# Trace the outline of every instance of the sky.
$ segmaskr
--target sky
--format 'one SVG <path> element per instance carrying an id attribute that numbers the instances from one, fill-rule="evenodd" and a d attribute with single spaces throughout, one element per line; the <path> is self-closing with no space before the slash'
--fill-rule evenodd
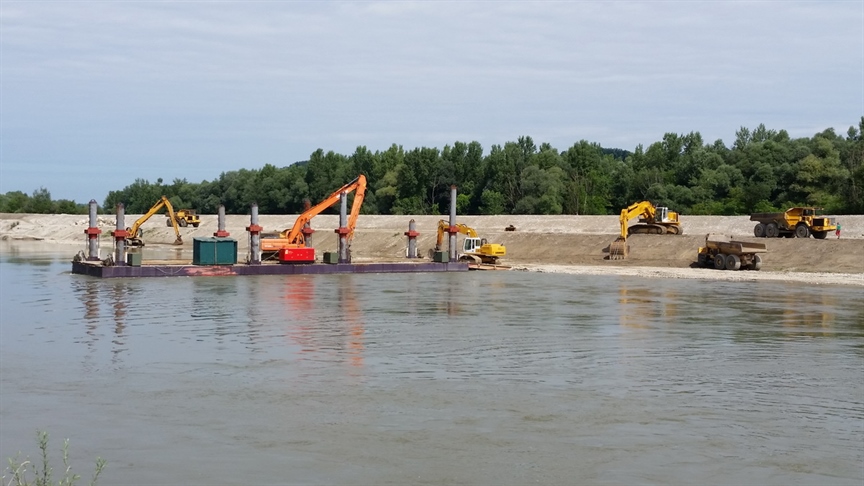
<path id="1" fill-rule="evenodd" d="M 359 145 L 380 152 L 395 144 L 407 149 L 452 146 L 454 142 L 480 142 L 485 151 L 525 135 L 563 151 L 581 140 L 630 151 L 660 141 L 665 133 L 699 132 L 707 144 L 720 139 L 730 147 L 740 127 L 785 130 L 793 137 L 809 137 L 830 127 L 843 135 L 864 116 L 864 0 L 803 2 L 789 1 L 353 1 L 349 2 L 299 1 L 0 1 L 0 193 L 49 189 L 52 198 L 102 202 L 110 190 L 120 190 L 138 179 L 198 182 L 217 179 L 223 172 L 306 161 L 317 148 L 350 156 Z"/>

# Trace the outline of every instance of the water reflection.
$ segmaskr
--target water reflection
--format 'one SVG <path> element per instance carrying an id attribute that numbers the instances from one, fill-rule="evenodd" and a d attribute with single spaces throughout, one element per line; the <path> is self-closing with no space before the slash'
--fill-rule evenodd
<path id="1" fill-rule="evenodd" d="M 345 312 L 345 321 L 348 330 L 347 339 L 347 351 L 350 364 L 355 367 L 363 367 L 363 361 L 364 342 L 365 326 L 362 317 L 362 312 L 358 305 L 356 295 L 354 275 L 346 275 L 339 279 L 339 283 L 338 300 L 341 304 Z"/>
<path id="2" fill-rule="evenodd" d="M 760 289 L 738 306 L 739 311 L 761 327 L 738 331 L 739 336 L 746 335 L 748 339 L 769 339 L 807 336 L 812 337 L 836 336 L 835 324 L 838 320 L 838 309 L 848 309 L 829 288 L 800 288 L 790 287 L 779 293 L 776 288 Z M 857 319 L 861 320 L 861 312 L 859 308 Z"/>
<path id="3" fill-rule="evenodd" d="M 619 313 L 620 325 L 625 328 L 644 329 L 652 327 L 652 323 L 659 321 L 667 325 L 671 325 L 679 319 L 678 293 L 671 289 L 660 289 L 636 286 L 630 281 L 622 280 L 619 284 Z"/>
<path id="4" fill-rule="evenodd" d="M 114 327 L 114 335 L 112 341 L 112 360 L 116 365 L 119 361 L 120 355 L 126 349 L 125 335 L 127 308 L 131 299 L 132 292 L 128 284 L 122 281 L 113 282 L 111 296 L 112 300 Z"/>
<path id="5" fill-rule="evenodd" d="M 85 320 L 88 322 L 88 326 L 90 325 L 99 318 L 99 309 L 98 292 L 99 282 L 93 279 L 86 279 L 79 284 L 80 288 L 80 295 L 85 309 L 84 316 Z"/>
<path id="6" fill-rule="evenodd" d="M 193 292 L 187 301 L 170 297 L 167 305 L 180 309 L 189 308 L 191 318 L 195 323 L 193 327 L 199 340 L 213 335 L 218 343 L 224 343 L 232 337 L 244 331 L 238 325 L 238 310 L 244 308 L 237 305 L 237 283 L 235 279 L 220 277 L 199 277 L 191 279 Z"/>
<path id="7" fill-rule="evenodd" d="M 288 450 L 291 470 L 317 472 L 297 479 L 305 483 L 407 484 L 422 476 L 432 483 L 541 483 L 576 477 L 570 483 L 710 483 L 735 471 L 728 482 L 792 484 L 861 483 L 860 423 L 864 417 L 860 381 L 864 342 L 860 289 L 767 283 L 716 283 L 487 272 L 456 275 L 324 275 L 301 277 L 198 278 L 101 280 L 65 274 L 66 262 L 44 274 L 26 266 L 0 265 L 3 376 L 2 446 L 10 450 L 32 435 L 33 428 L 66 416 L 73 435 L 93 444 L 111 443 L 115 476 L 133 484 L 155 484 L 166 474 L 140 464 L 167 464 L 178 483 L 217 482 L 233 474 L 257 485 L 283 474 Z M 391 460 L 410 448 L 412 467 L 431 457 L 422 470 L 408 470 Z M 494 466 L 494 477 L 463 464 L 466 454 Z M 533 450 L 501 456 L 520 440 Z M 344 459 L 340 474 L 331 473 L 334 454 Z M 185 466 L 191 461 L 205 466 L 206 478 Z M 216 340 L 214 327 L 236 335 Z M 829 338 L 799 339 L 800 334 L 819 333 Z M 621 450 L 636 459 L 620 466 Z M 85 360 L 86 368 L 68 366 L 71 359 Z M 129 369 L 112 369 L 112 356 Z M 546 476 L 525 476 L 529 468 Z M 237 471 L 236 456 L 246 457 Z"/>
<path id="8" fill-rule="evenodd" d="M 316 279 L 309 276 L 298 276 L 284 279 L 284 288 L 281 296 L 284 302 L 286 311 L 285 316 L 291 320 L 299 320 L 308 317 L 314 307 L 315 295 L 315 285 Z"/>
<path id="9" fill-rule="evenodd" d="M 323 353 L 331 353 L 339 361 L 344 360 L 353 367 L 362 368 L 364 364 L 365 338 L 365 329 L 364 314 L 359 304 L 356 275 L 336 275 L 331 278 L 311 277 L 302 277 L 286 279 L 283 295 L 284 306 L 288 324 L 286 335 L 292 342 L 300 346 L 301 356 L 305 354 L 307 359 L 316 359 Z M 319 306 L 318 302 L 325 302 L 324 306 Z"/>
<path id="10" fill-rule="evenodd" d="M 833 310 L 837 304 L 837 299 L 832 295 L 822 292 L 814 294 L 808 292 L 784 293 L 785 298 L 782 321 L 787 326 L 796 326 L 800 325 L 827 328 L 832 328 L 835 320 L 835 314 Z"/>
<path id="11" fill-rule="evenodd" d="M 109 308 L 110 312 L 106 314 L 111 316 L 112 324 L 110 329 L 112 348 L 112 363 L 118 364 L 122 353 L 126 350 L 126 332 L 128 308 L 131 302 L 134 291 L 127 280 L 105 281 L 86 278 L 73 280 L 73 291 L 81 303 L 85 328 L 84 332 L 87 337 L 84 341 L 90 351 L 91 355 L 97 352 L 98 348 L 97 344 L 100 338 L 99 328 L 103 323 L 103 306 Z"/>

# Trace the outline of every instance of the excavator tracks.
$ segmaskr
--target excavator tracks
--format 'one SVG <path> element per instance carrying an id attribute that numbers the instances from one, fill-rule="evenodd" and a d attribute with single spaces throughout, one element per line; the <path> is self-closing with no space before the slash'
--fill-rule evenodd
<path id="1" fill-rule="evenodd" d="M 665 234 L 674 235 L 679 235 L 683 233 L 683 231 L 680 226 L 656 224 L 636 224 L 628 228 L 628 235 L 639 234 L 657 234 L 661 235 Z"/>

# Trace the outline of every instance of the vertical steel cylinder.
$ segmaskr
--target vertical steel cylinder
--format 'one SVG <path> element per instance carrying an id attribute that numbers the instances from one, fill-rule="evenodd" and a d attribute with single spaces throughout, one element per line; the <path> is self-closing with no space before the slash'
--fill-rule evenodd
<path id="1" fill-rule="evenodd" d="M 256 202 L 251 205 L 251 212 L 250 225 L 245 229 L 249 232 L 250 244 L 249 242 L 250 251 L 249 264 L 261 264 L 260 235 L 262 228 L 258 223 L 258 206 Z"/>
<path id="2" fill-rule="evenodd" d="M 406 254 L 407 258 L 418 258 L 417 252 L 416 239 L 419 234 L 416 230 L 416 223 L 414 219 L 409 220 L 409 227 L 408 231 L 404 233 L 408 238 L 408 244 Z"/>
<path id="3" fill-rule="evenodd" d="M 102 232 L 98 227 L 98 218 L 97 214 L 98 208 L 98 203 L 94 200 L 89 201 L 89 227 L 85 230 L 88 240 L 88 253 L 87 260 L 92 261 L 99 261 L 99 236 Z"/>
<path id="4" fill-rule="evenodd" d="M 348 231 L 347 227 L 347 193 L 343 191 L 340 195 L 340 225 L 338 233 L 339 233 L 339 263 L 350 263 L 350 258 L 348 248 L 347 235 Z"/>
<path id="5" fill-rule="evenodd" d="M 116 230 L 112 234 L 115 240 L 115 252 L 114 257 L 115 265 L 122 266 L 126 265 L 125 258 L 125 240 L 127 236 L 135 236 L 133 235 L 128 235 L 125 226 L 125 208 L 122 203 L 118 203 L 116 207 Z"/>
<path id="6" fill-rule="evenodd" d="M 449 223 L 451 228 L 448 242 L 449 248 L 449 259 L 452 263 L 458 260 L 457 252 L 457 233 L 454 229 L 456 224 L 456 209 L 457 189 L 455 185 L 451 185 L 450 210 Z"/>
<path id="7" fill-rule="evenodd" d="M 217 232 L 213 233 L 215 237 L 227 237 L 231 235 L 226 230 L 226 222 L 225 209 L 224 205 L 220 205 L 218 209 L 217 224 Z"/>
<path id="8" fill-rule="evenodd" d="M 305 247 L 312 247 L 312 234 L 315 231 L 311 227 L 311 223 L 307 221 L 304 225 L 302 231 L 304 238 Z"/>

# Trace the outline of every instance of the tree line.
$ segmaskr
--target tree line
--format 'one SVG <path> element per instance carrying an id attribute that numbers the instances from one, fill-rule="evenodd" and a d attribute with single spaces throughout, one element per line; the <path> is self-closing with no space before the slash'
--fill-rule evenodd
<path id="1" fill-rule="evenodd" d="M 864 214 L 864 115 L 857 127 L 851 126 L 843 136 L 829 128 L 808 138 L 791 138 L 785 130 L 770 130 L 762 124 L 752 129 L 740 127 L 730 148 L 720 140 L 707 144 L 698 131 L 687 134 L 668 133 L 647 147 L 637 146 L 633 152 L 611 149 L 583 140 L 560 152 L 547 143 L 536 144 L 529 135 L 485 150 L 478 142 L 456 142 L 441 149 L 424 147 L 407 150 L 395 144 L 386 150 L 372 152 L 362 145 L 349 155 L 317 150 L 306 161 L 279 168 L 269 164 L 261 168 L 223 172 L 216 180 L 197 183 L 178 178 L 169 184 L 138 179 L 123 189 L 110 191 L 102 206 L 110 213 L 117 203 L 124 203 L 128 213 L 144 213 L 165 194 L 176 208 L 193 208 L 204 214 L 216 213 L 221 203 L 229 214 L 248 214 L 251 203 L 258 203 L 259 214 L 299 214 L 310 201 L 313 205 L 361 173 L 370 181 L 362 211 L 367 214 L 401 215 L 448 214 L 451 184 L 458 186 L 457 211 L 461 214 L 483 215 L 506 214 L 616 214 L 633 202 L 646 200 L 688 215 L 731 215 L 783 210 L 793 206 L 817 206 L 832 214 Z M 6 210 L 6 196 L 0 200 L 0 212 L 16 212 Z"/>
<path id="2" fill-rule="evenodd" d="M 74 201 L 65 199 L 53 200 L 48 189 L 41 187 L 29 195 L 21 191 L 11 191 L 4 194 L 0 194 L 0 213 L 25 213 L 48 214 L 88 214 L 89 210 L 88 206 L 84 204 L 79 204 Z"/>

